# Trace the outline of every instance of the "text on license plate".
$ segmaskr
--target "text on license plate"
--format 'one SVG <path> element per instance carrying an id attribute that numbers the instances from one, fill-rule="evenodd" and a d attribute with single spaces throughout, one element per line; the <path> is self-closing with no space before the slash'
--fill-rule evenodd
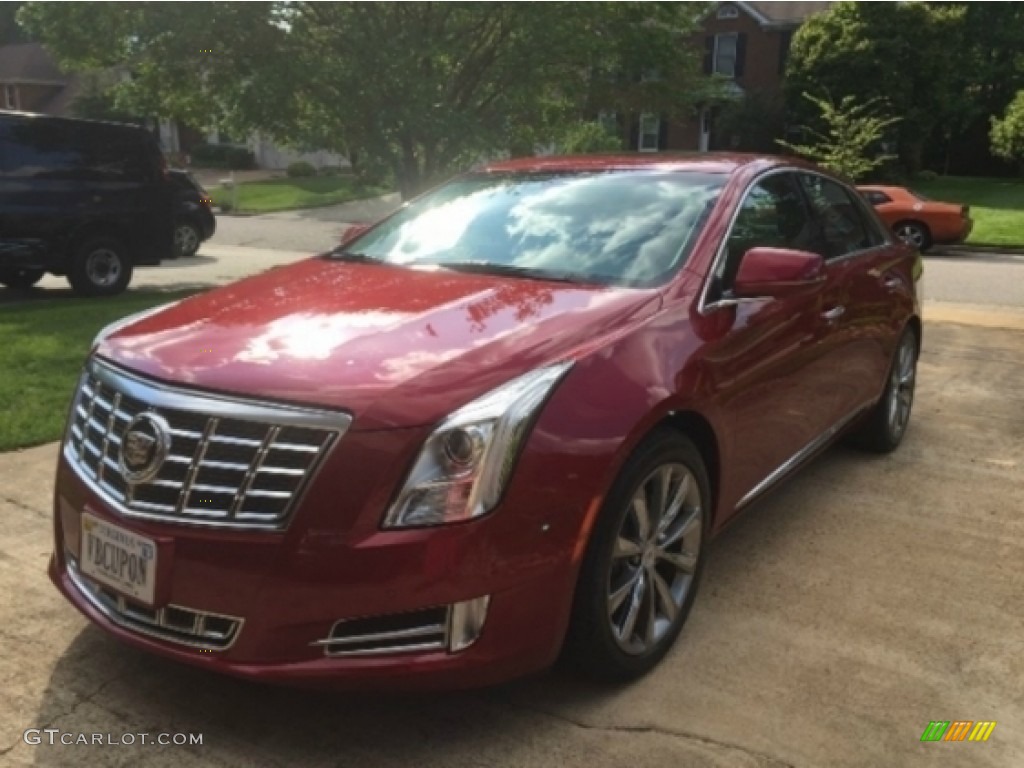
<path id="1" fill-rule="evenodd" d="M 81 544 L 79 567 L 83 574 L 124 594 L 151 605 L 154 600 L 154 585 L 156 574 L 156 545 L 152 540 L 83 512 L 81 518 Z"/>

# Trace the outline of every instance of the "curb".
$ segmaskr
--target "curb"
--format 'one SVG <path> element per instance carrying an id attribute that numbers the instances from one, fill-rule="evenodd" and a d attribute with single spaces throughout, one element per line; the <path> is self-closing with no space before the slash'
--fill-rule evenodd
<path id="1" fill-rule="evenodd" d="M 923 301 L 922 318 L 927 334 L 927 326 L 932 323 L 948 323 L 978 327 L 1016 331 L 1024 331 L 1024 310 L 1013 307 L 977 305 L 935 301 Z"/>

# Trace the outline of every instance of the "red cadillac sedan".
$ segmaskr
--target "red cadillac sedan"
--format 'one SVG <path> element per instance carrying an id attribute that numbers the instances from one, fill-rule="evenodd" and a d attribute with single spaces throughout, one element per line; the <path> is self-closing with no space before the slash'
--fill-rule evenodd
<path id="1" fill-rule="evenodd" d="M 651 670 L 673 645 L 694 602 L 710 539 L 740 511 L 843 434 L 883 453 L 897 448 L 909 422 L 922 329 L 916 288 L 921 259 L 890 234 L 854 189 L 809 165 L 772 157 L 699 155 L 543 158 L 499 163 L 444 184 L 330 252 L 119 322 L 98 335 L 74 395 L 56 475 L 53 582 L 94 623 L 126 643 L 181 661 L 257 680 L 337 686 L 460 687 L 487 684 L 543 669 L 561 656 L 591 676 L 624 680 Z"/>

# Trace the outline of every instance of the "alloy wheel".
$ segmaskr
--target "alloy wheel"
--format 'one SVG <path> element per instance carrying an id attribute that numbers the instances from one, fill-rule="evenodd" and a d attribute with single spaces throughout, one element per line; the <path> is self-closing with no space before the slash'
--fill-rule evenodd
<path id="1" fill-rule="evenodd" d="M 199 237 L 194 227 L 188 224 L 180 224 L 175 228 L 174 235 L 174 242 L 177 253 L 181 256 L 187 256 L 191 255 L 198 249 L 199 243 Z"/>
<path id="2" fill-rule="evenodd" d="M 900 438 L 908 425 L 914 395 L 916 372 L 916 342 L 912 335 L 906 334 L 901 341 L 897 356 L 891 375 L 888 415 L 889 428 L 894 438 Z"/>
<path id="3" fill-rule="evenodd" d="M 607 594 L 608 615 L 614 639 L 621 650 L 630 655 L 641 655 L 653 649 L 679 619 L 683 605 L 693 585 L 698 563 L 703 524 L 703 514 L 699 485 L 693 473 L 682 463 L 670 463 L 656 468 L 638 487 L 631 500 L 614 545 Z"/>
<path id="4" fill-rule="evenodd" d="M 919 249 L 925 245 L 926 239 L 925 234 L 920 226 L 908 223 L 900 226 L 896 229 L 896 234 L 902 241 Z"/>

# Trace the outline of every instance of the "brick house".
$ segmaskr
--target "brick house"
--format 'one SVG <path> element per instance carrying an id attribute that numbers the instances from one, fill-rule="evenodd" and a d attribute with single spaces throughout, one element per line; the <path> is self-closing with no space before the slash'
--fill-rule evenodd
<path id="1" fill-rule="evenodd" d="M 63 114 L 78 91 L 78 83 L 74 77 L 63 74 L 43 47 L 34 43 L 20 43 L 0 46 L 0 109 L 4 109 L 51 114 Z"/>
<path id="2" fill-rule="evenodd" d="M 669 121 L 658 115 L 646 114 L 637 116 L 629 131 L 629 149 L 645 152 L 668 150 L 692 150 L 703 151 L 731 148 L 729 139 L 715 132 L 715 118 L 724 103 L 732 99 L 748 98 L 755 94 L 768 98 L 780 95 L 787 56 L 794 32 L 807 18 L 828 8 L 832 2 L 718 2 L 710 9 L 699 31 L 693 38 L 693 44 L 704 51 L 703 70 L 706 75 L 716 74 L 729 78 L 723 96 L 698 105 L 692 118 L 685 121 Z"/>

